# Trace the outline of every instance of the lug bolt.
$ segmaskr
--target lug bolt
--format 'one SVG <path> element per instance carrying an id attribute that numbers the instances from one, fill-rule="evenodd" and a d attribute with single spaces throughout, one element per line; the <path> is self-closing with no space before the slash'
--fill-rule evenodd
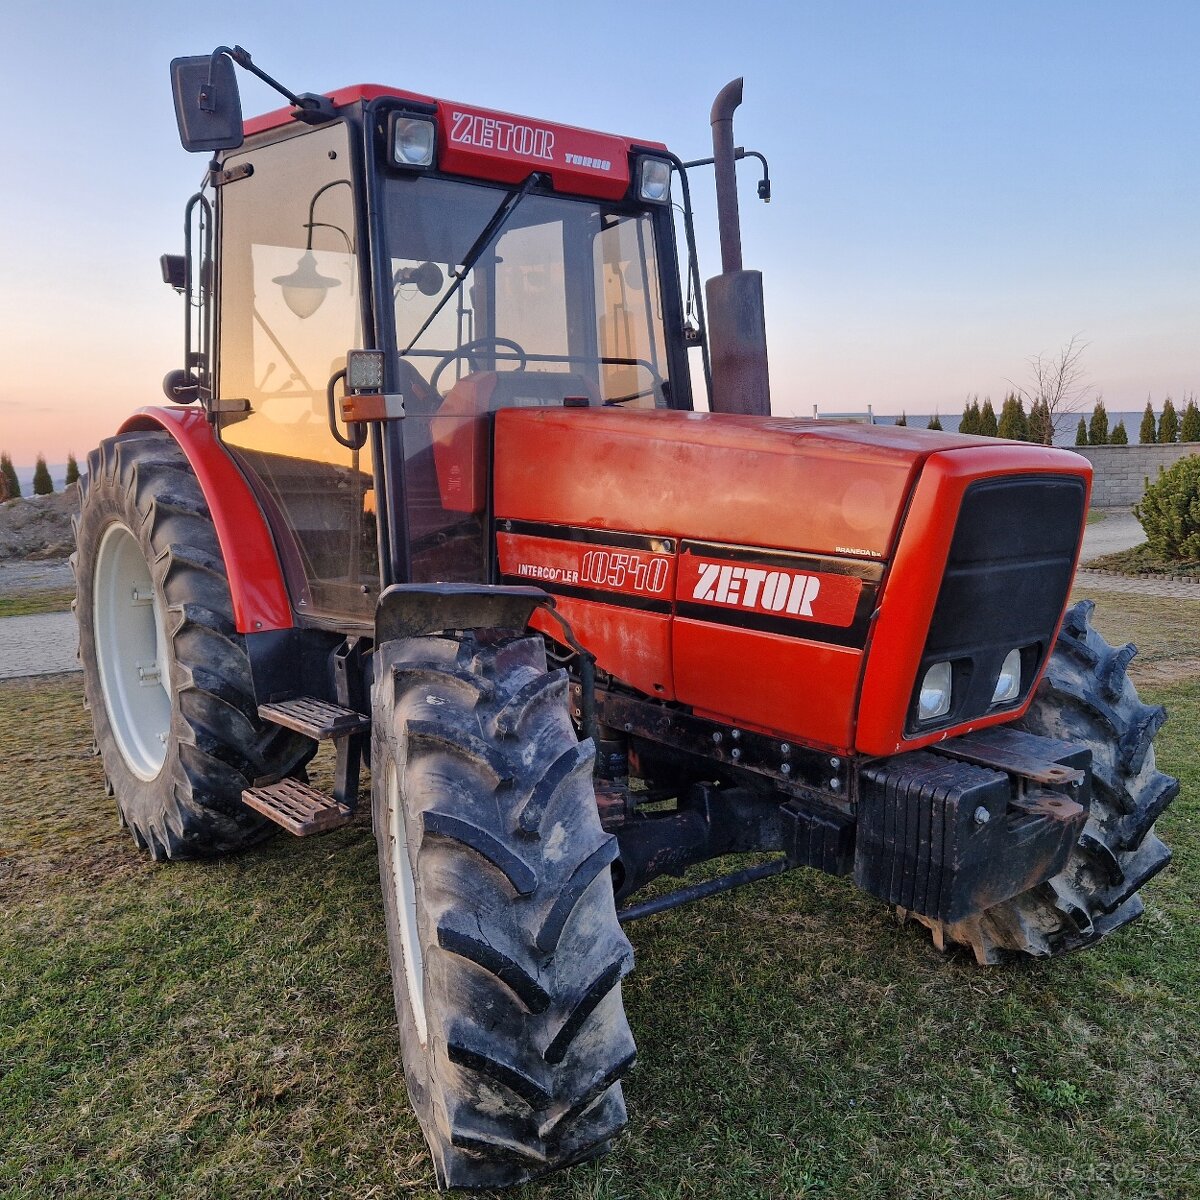
<path id="1" fill-rule="evenodd" d="M 779 749 L 781 754 L 786 756 L 786 755 L 790 754 L 791 747 L 790 744 L 785 742 L 780 745 Z"/>
<path id="2" fill-rule="evenodd" d="M 830 780 L 829 786 L 831 791 L 839 791 L 841 786 L 841 781 L 835 777 Z"/>
<path id="3" fill-rule="evenodd" d="M 723 740 L 721 732 L 717 731 L 712 734 L 712 739 L 715 745 L 720 745 Z"/>
<path id="4" fill-rule="evenodd" d="M 991 815 L 988 809 L 982 805 L 977 807 L 973 815 L 975 823 L 981 826 L 986 824 L 991 820 Z"/>
<path id="5" fill-rule="evenodd" d="M 830 757 L 830 765 L 835 771 L 839 768 L 841 764 L 840 758 L 836 757 Z"/>
<path id="6" fill-rule="evenodd" d="M 792 769 L 791 764 L 786 762 L 781 765 L 780 771 L 784 775 L 789 775 Z"/>
<path id="7" fill-rule="evenodd" d="M 731 738 L 735 740 L 740 739 L 741 734 L 739 729 L 733 729 L 731 732 Z"/>
<path id="8" fill-rule="evenodd" d="M 737 748 L 733 748 L 730 753 L 732 759 L 736 760 L 740 759 L 741 755 L 741 751 Z"/>

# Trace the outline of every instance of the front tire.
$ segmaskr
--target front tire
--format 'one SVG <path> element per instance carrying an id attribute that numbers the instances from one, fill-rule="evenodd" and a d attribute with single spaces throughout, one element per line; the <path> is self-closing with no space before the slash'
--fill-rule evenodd
<path id="1" fill-rule="evenodd" d="M 1091 945 L 1143 914 L 1143 904 L 1137 890 L 1170 862 L 1171 852 L 1155 833 L 1154 822 L 1179 793 L 1179 782 L 1156 769 L 1153 740 L 1166 719 L 1166 709 L 1141 703 L 1126 670 L 1137 649 L 1131 644 L 1115 649 L 1090 625 L 1095 602 L 1082 600 L 1068 611 L 1045 675 L 1029 711 L 1017 725 L 1034 734 L 1088 746 L 1093 754 L 1093 792 L 1087 824 L 1063 871 L 1041 885 L 985 911 L 977 918 L 951 925 L 923 917 L 916 918 L 931 928 L 938 946 L 953 941 L 971 947 L 979 964 L 991 964 L 1011 956 L 1052 957 Z"/>
<path id="2" fill-rule="evenodd" d="M 204 496 L 185 456 L 168 433 L 148 430 L 108 439 L 89 455 L 87 475 L 81 480 L 81 508 L 76 527 L 76 610 L 85 695 L 109 789 L 137 845 L 158 860 L 220 855 L 260 840 L 275 828 L 241 802 L 241 790 L 260 779 L 288 774 L 309 759 L 316 746 L 307 739 L 259 721 L 245 646 L 235 626 L 224 562 Z"/>
<path id="3" fill-rule="evenodd" d="M 617 843 L 601 829 L 591 782 L 593 746 L 577 741 L 567 712 L 565 672 L 548 673 L 541 639 L 524 637 L 488 646 L 469 638 L 419 638 L 386 643 L 377 649 L 372 750 L 373 804 L 394 989 L 408 1090 L 432 1155 L 439 1187 L 508 1186 L 602 1153 L 626 1121 L 620 1078 L 634 1062 L 635 1046 L 622 1008 L 620 979 L 632 968 L 632 950 L 617 922 L 609 869 Z"/>

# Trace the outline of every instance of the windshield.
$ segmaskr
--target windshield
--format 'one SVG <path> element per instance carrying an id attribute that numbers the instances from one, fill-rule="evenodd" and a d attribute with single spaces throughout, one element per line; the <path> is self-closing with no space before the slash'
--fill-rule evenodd
<path id="1" fill-rule="evenodd" d="M 586 397 L 591 403 L 665 407 L 669 393 L 652 221 L 645 213 L 618 214 L 593 201 L 568 200 L 428 177 L 389 179 L 387 189 L 387 236 L 393 283 L 396 342 L 420 380 L 404 369 L 401 376 L 420 390 L 422 383 L 442 397 L 463 377 L 483 372 L 520 372 L 556 376 L 525 385 L 511 379 L 502 385 L 503 403 L 551 403 L 556 383 L 561 384 L 560 405 L 566 397 Z M 464 275 L 461 268 L 474 249 L 477 260 Z M 490 242 L 479 244 L 490 223 L 494 227 Z"/>
<path id="2" fill-rule="evenodd" d="M 504 407 L 617 405 L 642 408 L 667 407 L 670 394 L 653 220 L 645 213 L 620 213 L 600 203 L 430 177 L 390 177 L 385 181 L 385 235 L 392 282 L 395 343 L 399 350 L 398 386 L 404 395 L 406 414 L 402 429 L 411 572 L 413 581 L 473 581 L 487 578 L 488 414 Z"/>

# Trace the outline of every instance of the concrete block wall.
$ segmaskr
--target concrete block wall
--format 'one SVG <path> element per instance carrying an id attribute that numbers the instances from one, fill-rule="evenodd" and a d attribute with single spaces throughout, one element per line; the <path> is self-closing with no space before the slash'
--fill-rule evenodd
<path id="1" fill-rule="evenodd" d="M 1160 466 L 1167 469 L 1184 457 L 1200 453 L 1200 443 L 1178 443 L 1180 444 L 1079 447 L 1070 448 L 1092 461 L 1094 475 L 1091 502 L 1092 507 L 1130 507 L 1142 498 L 1146 479 L 1156 480 Z"/>

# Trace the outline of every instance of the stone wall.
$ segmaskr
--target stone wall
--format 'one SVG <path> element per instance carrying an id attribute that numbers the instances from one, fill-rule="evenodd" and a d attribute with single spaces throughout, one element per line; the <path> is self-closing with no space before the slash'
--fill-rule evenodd
<path id="1" fill-rule="evenodd" d="M 1130 507 L 1142 498 L 1147 477 L 1152 481 L 1157 478 L 1159 467 L 1169 468 L 1181 459 L 1192 454 L 1200 454 L 1200 443 L 1185 443 L 1170 445 L 1145 445 L 1078 447 L 1070 448 L 1092 461 L 1094 476 L 1091 503 L 1093 507 Z"/>

